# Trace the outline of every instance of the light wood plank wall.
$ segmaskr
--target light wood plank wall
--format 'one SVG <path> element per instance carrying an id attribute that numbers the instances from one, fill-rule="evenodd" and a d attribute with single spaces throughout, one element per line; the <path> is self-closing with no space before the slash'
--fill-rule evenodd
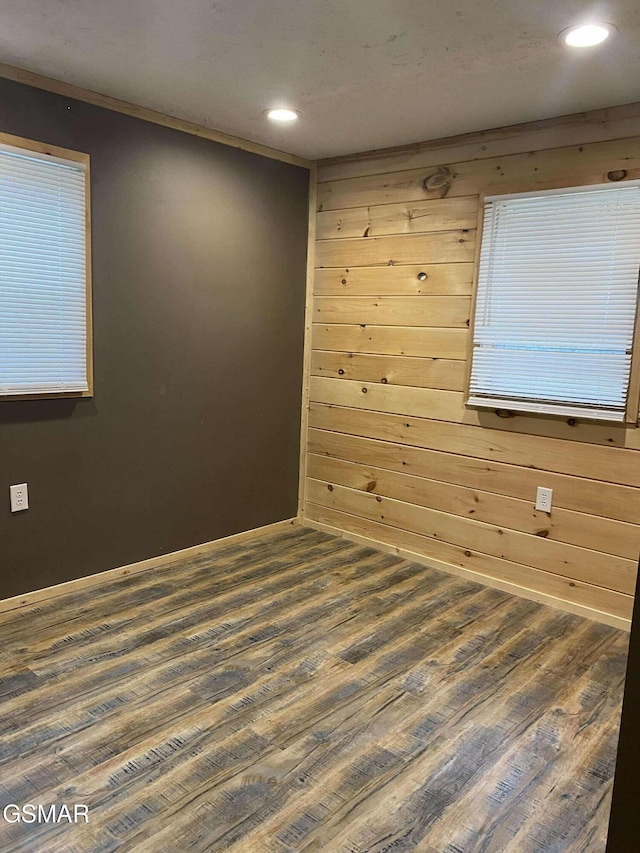
<path id="1" fill-rule="evenodd" d="M 520 588 L 525 595 L 549 597 L 561 606 L 618 624 L 630 618 L 640 544 L 640 431 L 636 427 L 521 415 L 509 418 L 465 408 L 463 398 L 480 193 L 602 183 L 613 178 L 640 178 L 640 104 L 588 114 L 320 163 L 318 173 L 313 319 L 310 364 L 302 518 L 419 555 L 455 572 L 474 572 L 483 583 Z M 533 510 L 537 485 L 554 488 L 551 515 Z"/>

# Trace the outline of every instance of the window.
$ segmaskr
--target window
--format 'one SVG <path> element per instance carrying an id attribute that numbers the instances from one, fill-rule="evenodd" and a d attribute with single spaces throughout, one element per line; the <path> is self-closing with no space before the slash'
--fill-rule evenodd
<path id="1" fill-rule="evenodd" d="M 630 392 L 635 327 L 637 323 L 640 252 L 640 181 L 486 197 L 475 307 L 468 405 L 616 421 L 637 420 L 638 402 Z"/>
<path id="2" fill-rule="evenodd" d="M 0 395 L 5 397 L 71 395 L 86 396 L 91 393 L 90 332 L 90 295 L 88 249 L 88 155 L 55 148 L 0 134 Z"/>

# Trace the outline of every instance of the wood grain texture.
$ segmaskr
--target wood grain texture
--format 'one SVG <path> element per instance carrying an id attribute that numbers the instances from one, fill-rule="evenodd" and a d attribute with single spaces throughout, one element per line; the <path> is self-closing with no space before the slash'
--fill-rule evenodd
<path id="1" fill-rule="evenodd" d="M 378 326 L 334 324 L 324 324 L 316 323 L 313 329 L 312 346 L 314 350 L 326 350 L 435 358 L 464 359 L 467 345 L 468 329 L 462 329 Z"/>
<path id="2" fill-rule="evenodd" d="M 554 607 L 628 631 L 630 627 L 634 596 L 568 578 L 551 571 L 537 569 L 438 540 L 324 506 L 309 503 L 306 524 L 316 529 L 392 554 L 399 556 L 456 576 Z"/>
<path id="3" fill-rule="evenodd" d="M 314 266 L 316 235 L 316 223 L 314 213 L 316 207 L 317 191 L 317 170 L 314 164 L 310 170 L 309 184 L 308 229 L 307 252 L 304 333 L 303 366 L 301 404 L 300 441 L 298 483 L 298 518 L 304 515 L 307 455 L 309 399 L 309 383 L 311 371 L 312 344 Z"/>
<path id="4" fill-rule="evenodd" d="M 158 569 L 163 566 L 177 561 L 195 557 L 225 548 L 232 544 L 245 543 L 253 539 L 285 530 L 298 523 L 297 517 L 238 533 L 176 551 L 167 553 L 91 575 L 85 575 L 79 578 L 16 596 L 0 600 L 0 623 L 3 612 L 16 609 L 57 598 L 59 596 L 98 586 L 102 587 L 108 582 L 134 574 Z"/>
<path id="5" fill-rule="evenodd" d="M 424 418 L 478 425 L 479 419 L 476 411 L 467 409 L 464 405 L 463 393 L 435 389 L 367 383 L 320 377 L 312 377 L 310 385 L 310 400 L 313 402 L 385 413 L 413 415 Z"/>
<path id="6" fill-rule="evenodd" d="M 540 470 L 548 470 L 611 483 L 626 484 L 634 488 L 627 494 L 636 509 L 640 500 L 637 490 L 639 479 L 640 456 L 606 444 L 606 439 L 600 444 L 588 444 L 589 424 L 585 428 L 585 434 L 575 430 L 575 441 L 568 446 L 562 438 L 546 437 L 533 434 L 526 418 L 510 428 L 504 427 L 499 433 L 470 424 L 455 423 L 384 412 L 312 403 L 310 407 L 314 425 L 322 428 L 391 441 L 418 447 L 440 449 L 447 452 L 505 462 Z"/>
<path id="7" fill-rule="evenodd" d="M 483 578 L 562 598 L 573 607 L 583 605 L 628 617 L 633 572 L 628 573 L 640 550 L 640 430 L 636 426 L 481 409 L 465 406 L 470 337 L 460 301 L 471 296 L 477 257 L 478 198 L 486 194 L 607 183 L 610 171 L 622 171 L 624 180 L 640 177 L 639 104 L 614 110 L 495 130 L 321 163 L 318 188 L 319 268 L 316 272 L 310 386 L 311 504 L 306 519 L 437 560 L 455 571 L 478 571 Z M 538 485 L 554 489 L 553 511 L 544 520 L 533 508 Z M 460 255 L 454 237 L 464 234 L 468 239 Z M 434 524 L 433 511 L 448 516 L 446 525 Z M 476 243 L 476 255 L 464 256 Z"/>
<path id="8" fill-rule="evenodd" d="M 435 449 L 410 446 L 391 441 L 333 432 L 320 428 L 311 428 L 309 440 L 309 452 L 325 456 L 383 468 L 447 483 L 452 483 L 494 493 L 507 495 L 531 502 L 541 478 L 553 491 L 553 503 L 556 508 L 564 508 L 588 515 L 628 522 L 637 526 L 640 515 L 640 497 L 634 488 L 554 472 L 485 458 L 482 448 L 478 449 L 477 456 L 447 452 L 447 437 L 439 431 L 433 433 Z M 320 426 L 325 425 L 326 408 L 313 407 L 313 424 Z"/>
<path id="9" fill-rule="evenodd" d="M 314 321 L 318 323 L 339 324 L 356 324 L 398 326 L 468 328 L 470 320 L 470 297 L 438 296 L 427 295 L 416 297 L 316 297 L 313 312 Z"/>
<path id="10" fill-rule="evenodd" d="M 425 201 L 407 204 L 403 203 L 376 206 L 372 208 L 353 208 L 342 211 L 327 211 L 319 213 L 317 219 L 317 231 L 318 239 L 385 236 L 399 234 L 423 233 L 464 228 L 470 229 L 475 228 L 477 220 L 477 199 L 473 196 L 468 198 L 444 199 L 429 199 Z"/>
<path id="11" fill-rule="evenodd" d="M 477 195 L 484 192 L 510 192 L 526 188 L 533 190 L 559 186 L 606 183 L 608 171 L 626 171 L 626 179 L 637 179 L 640 172 L 640 139 L 637 135 L 627 139 L 572 146 L 543 151 L 535 151 L 490 159 L 459 162 L 448 161 L 445 166 L 454 177 L 446 193 L 449 198 Z M 334 210 L 402 202 L 406 203 L 442 198 L 444 188 L 426 189 L 423 182 L 438 170 L 419 168 L 405 171 L 325 182 L 318 185 L 318 211 Z"/>
<path id="12" fill-rule="evenodd" d="M 322 160 L 318 165 L 319 180 L 324 181 L 406 170 L 411 168 L 438 166 L 453 161 L 478 160 L 527 152 L 533 150 L 557 149 L 561 147 L 637 136 L 640 113 L 640 102 L 525 123 L 373 151 Z"/>
<path id="13" fill-rule="evenodd" d="M 594 446 L 600 445 L 617 449 L 634 449 L 639 437 L 636 429 L 627 429 L 621 424 L 612 425 L 601 422 L 577 421 L 573 419 L 549 418 L 521 413 L 505 418 L 497 411 L 475 409 L 464 405 L 464 393 L 454 393 L 429 389 L 395 386 L 382 383 L 363 383 L 317 376 L 312 382 L 315 392 L 314 403 L 353 411 L 364 410 L 373 413 L 372 421 L 376 422 L 378 413 L 397 416 L 407 430 L 413 416 L 420 416 L 413 425 L 427 428 L 419 419 L 446 420 L 454 425 L 452 432 L 458 434 L 455 425 L 463 425 L 486 428 L 484 439 L 490 440 L 490 430 L 501 432 L 493 436 L 494 443 L 511 445 L 510 435 L 521 434 L 530 437 L 529 445 L 539 447 L 543 452 L 553 446 L 549 441 L 558 440 L 557 449 L 568 441 Z M 635 486 L 639 481 L 640 457 L 612 453 L 609 460 L 615 465 L 617 461 L 625 471 L 622 481 Z M 442 352 L 447 351 L 447 345 L 452 343 L 450 333 L 458 330 L 445 330 L 450 334 L 436 335 L 437 330 L 425 330 L 423 343 L 430 347 L 430 357 L 442 347 Z M 358 339 L 366 349 L 370 341 L 385 343 L 394 338 L 392 334 L 378 336 L 377 332 L 383 327 L 367 327 Z M 318 327 L 318 340 L 325 344 L 336 343 L 344 336 L 334 333 L 335 327 Z M 580 459 L 592 452 L 587 448 L 575 448 L 571 451 Z M 596 478 L 607 479 L 607 475 L 591 474 Z M 613 470 L 611 480 L 617 480 L 617 474 Z M 606 458 L 594 451 L 593 457 Z M 533 467 L 546 467 L 533 461 Z M 356 327 L 345 327 L 355 331 Z M 463 454 L 469 451 L 460 449 Z"/>
<path id="14" fill-rule="evenodd" d="M 473 265 L 470 261 L 445 264 L 433 264 L 395 265 L 387 268 L 367 267 L 328 269 L 318 269 L 315 273 L 315 296 L 357 295 L 470 295 L 473 281 Z"/>
<path id="15" fill-rule="evenodd" d="M 531 535 L 575 545 L 597 551 L 602 550 L 637 562 L 640 555 L 640 526 L 590 514 L 563 509 L 556 505 L 552 513 L 535 510 L 531 500 L 514 498 L 458 484 L 454 484 L 387 470 L 371 464 L 361 464 L 320 455 L 309 454 L 308 477 L 328 483 L 335 483 L 376 495 L 380 495 L 506 528 L 521 531 Z"/>
<path id="16" fill-rule="evenodd" d="M 419 358 L 316 350 L 312 353 L 311 364 L 311 374 L 331 378 L 400 385 L 462 391 L 464 378 L 464 362 L 455 360 L 438 358 Z"/>
<path id="17" fill-rule="evenodd" d="M 603 853 L 626 655 L 626 637 L 623 632 L 321 533 L 298 527 L 142 574 L 2 616 L 0 653 L 4 666 L 0 686 L 0 789 L 3 803 L 87 803 L 89 824 L 0 824 L 2 853 L 163 853 L 167 851 L 352 851 L 356 850 L 463 851 L 568 853 L 580 849 Z"/>
<path id="18" fill-rule="evenodd" d="M 434 233 L 400 236 L 357 238 L 345 240 L 326 240 L 318 241 L 316 246 L 315 261 L 317 268 L 387 266 L 401 264 L 469 262 L 473 260 L 475 248 L 475 229 L 467 229 Z"/>
<path id="19" fill-rule="evenodd" d="M 442 543 L 459 546 L 466 550 L 474 549 L 491 556 L 545 571 L 551 566 L 558 575 L 630 595 L 634 594 L 637 572 L 637 561 L 542 538 L 536 541 L 531 534 L 439 510 L 345 486 L 309 479 L 307 497 L 310 502 L 418 534 L 434 541 L 434 551 Z"/>

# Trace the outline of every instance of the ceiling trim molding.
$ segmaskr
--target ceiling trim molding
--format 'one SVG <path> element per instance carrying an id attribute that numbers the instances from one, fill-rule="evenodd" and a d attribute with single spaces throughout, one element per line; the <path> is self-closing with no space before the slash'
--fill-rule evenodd
<path id="1" fill-rule="evenodd" d="M 171 116 L 67 83 L 4 63 L 0 63 L 0 77 L 80 101 L 121 113 L 153 123 L 272 159 L 309 169 L 311 168 L 313 161 L 256 143 L 182 119 Z"/>

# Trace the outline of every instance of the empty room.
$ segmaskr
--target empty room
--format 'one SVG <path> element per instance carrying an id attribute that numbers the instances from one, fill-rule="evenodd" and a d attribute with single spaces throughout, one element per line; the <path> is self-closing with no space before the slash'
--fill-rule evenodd
<path id="1" fill-rule="evenodd" d="M 204 0 L 98 3 L 94 0 L 7 0 L 0 9 L 0 493 L 0 853 L 631 853 L 640 848 L 640 604 L 634 605 L 640 548 L 640 12 L 632 0 L 603 3 L 403 0 Z"/>

